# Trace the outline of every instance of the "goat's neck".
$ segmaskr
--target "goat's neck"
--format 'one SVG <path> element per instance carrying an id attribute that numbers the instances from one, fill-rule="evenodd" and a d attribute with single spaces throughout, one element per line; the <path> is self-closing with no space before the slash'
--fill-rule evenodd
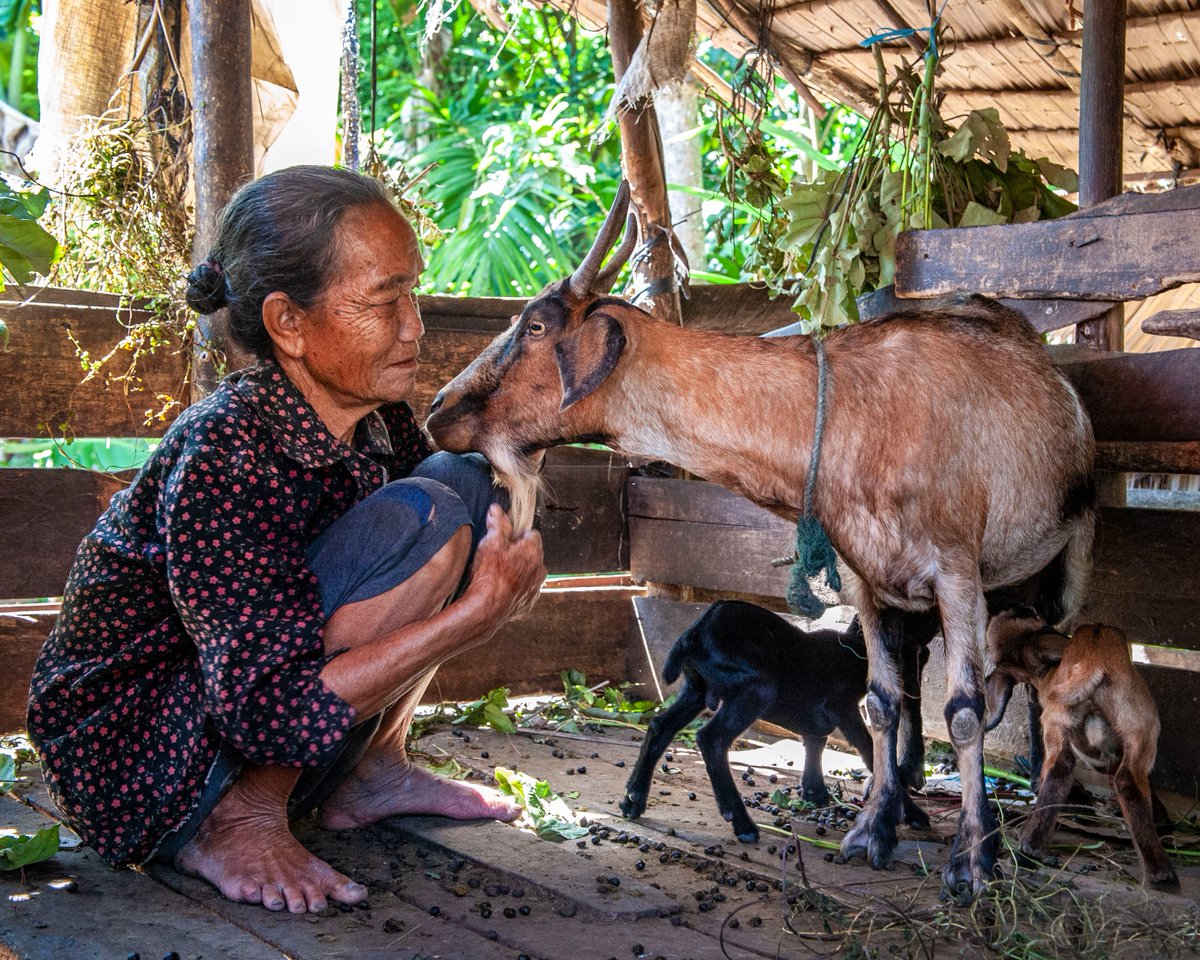
<path id="1" fill-rule="evenodd" d="M 814 356 L 806 338 L 765 339 L 727 336 L 655 323 L 640 327 L 624 358 L 614 400 L 607 405 L 605 427 L 613 445 L 626 452 L 664 459 L 704 478 L 718 482 L 764 505 L 798 507 L 812 442 L 817 379 Z"/>

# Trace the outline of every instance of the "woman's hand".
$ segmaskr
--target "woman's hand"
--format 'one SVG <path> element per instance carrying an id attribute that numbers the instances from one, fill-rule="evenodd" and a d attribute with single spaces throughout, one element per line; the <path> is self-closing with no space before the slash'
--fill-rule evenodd
<path id="1" fill-rule="evenodd" d="M 542 541 L 539 532 L 532 530 L 515 535 L 509 515 L 498 504 L 492 504 L 487 515 L 487 533 L 478 545 L 472 566 L 470 583 L 462 599 L 479 605 L 479 611 L 494 628 L 532 608 L 547 574 L 543 561 Z"/>

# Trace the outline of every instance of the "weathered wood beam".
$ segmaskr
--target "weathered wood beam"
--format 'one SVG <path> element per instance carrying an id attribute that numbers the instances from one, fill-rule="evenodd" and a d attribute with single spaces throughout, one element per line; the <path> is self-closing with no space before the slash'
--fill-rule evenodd
<path id="1" fill-rule="evenodd" d="M 1089 207 L 1120 194 L 1122 186 L 1124 116 L 1123 112 L 1126 32 L 1126 0 L 1090 0 L 1085 8 L 1080 89 L 1079 156 L 1079 203 L 1081 208 Z M 1116 305 L 1103 316 L 1076 325 L 1075 341 L 1103 350 L 1123 350 L 1124 306 Z"/>
<path id="2" fill-rule="evenodd" d="M 0 469 L 0 601 L 60 595 L 80 542 L 89 533 L 114 494 L 132 480 L 133 471 L 111 474 L 71 469 Z M 628 568 L 628 539 L 624 515 L 625 481 L 630 471 L 625 459 L 608 451 L 564 447 L 548 451 L 543 475 L 546 482 L 539 506 L 540 527 L 545 547 L 545 565 L 553 574 L 579 574 Z"/>
<path id="3" fill-rule="evenodd" d="M 656 478 L 631 477 L 629 484 L 631 571 L 635 579 L 687 584 L 700 588 L 783 597 L 789 580 L 786 568 L 770 567 L 770 559 L 790 552 L 796 527 L 716 484 Z M 1195 556 L 1200 550 L 1200 512 L 1136 508 L 1100 508 L 1094 574 L 1084 617 L 1119 626 L 1135 642 L 1192 649 L 1200 649 L 1200 569 L 1194 564 L 1164 562 L 1164 558 Z"/>
<path id="4" fill-rule="evenodd" d="M 642 243 L 647 246 L 646 255 L 637 270 L 646 285 L 654 292 L 646 299 L 650 312 L 660 319 L 675 323 L 681 322 L 680 299 L 675 278 L 675 255 L 670 242 L 672 223 L 667 192 L 661 140 L 655 111 L 651 97 L 632 107 L 618 109 L 623 169 L 630 182 L 632 198 L 639 215 Z M 618 86 L 643 35 L 641 8 L 635 0 L 608 0 L 608 23 L 615 82 Z"/>
<path id="5" fill-rule="evenodd" d="M 1095 464 L 1096 470 L 1127 473 L 1200 474 L 1200 441 L 1181 441 L 1173 442 L 1151 441 L 1097 441 Z"/>
<path id="6" fill-rule="evenodd" d="M 897 242 L 895 287 L 899 297 L 924 297 L 966 289 L 992 296 L 1039 299 L 1134 300 L 1200 280 L 1200 246 L 1193 241 L 1200 226 L 1200 209 L 1156 211 L 1152 202 L 1141 211 L 1139 195 L 1127 195 L 1059 220 L 985 227 L 911 231 L 901 234 Z M 1193 186 L 1173 193 L 1197 190 Z"/>
<path id="7" fill-rule="evenodd" d="M 1161 311 L 1142 321 L 1141 328 L 1144 333 L 1163 336 L 1172 336 L 1196 340 L 1200 340 L 1200 309 L 1182 309 L 1176 310 Z"/>
<path id="8" fill-rule="evenodd" d="M 214 241 L 218 215 L 237 187 L 253 177 L 254 159 L 251 64 L 251 0 L 188 0 L 193 86 L 193 164 L 196 200 L 196 232 L 192 260 L 198 263 L 206 257 Z M 199 318 L 197 328 L 197 352 L 193 375 L 193 392 L 198 398 L 215 386 L 216 369 L 205 343 L 216 343 L 228 351 L 228 338 L 222 335 L 222 316 Z"/>
<path id="9" fill-rule="evenodd" d="M 1110 309 L 1111 303 L 1107 301 L 1076 301 L 1021 299 L 1003 298 L 999 303 L 1022 314 L 1039 333 L 1045 333 L 1078 323 L 1099 315 Z M 890 285 L 858 298 L 857 302 L 861 319 L 867 319 L 898 311 L 910 311 L 926 309 L 928 304 L 910 299 L 896 297 L 894 287 Z"/>
<path id="10" fill-rule="evenodd" d="M 57 305 L 54 299 L 77 299 L 64 292 L 25 304 L 0 304 L 0 318 L 8 327 L 8 349 L 0 351 L 0 382 L 6 385 L 0 409 L 0 437 L 151 437 L 161 435 L 180 408 L 167 409 L 163 420 L 147 420 L 147 415 L 163 407 L 162 397 L 172 396 L 186 403 L 187 346 L 181 342 L 160 345 L 150 356 L 139 358 L 133 375 L 129 375 L 133 354 L 116 348 L 126 335 L 128 325 L 153 321 L 152 314 L 138 310 L 121 310 L 115 305 L 119 298 L 107 295 L 82 306 Z M 114 352 L 113 358 L 90 379 L 76 351 L 84 352 L 94 361 Z"/>

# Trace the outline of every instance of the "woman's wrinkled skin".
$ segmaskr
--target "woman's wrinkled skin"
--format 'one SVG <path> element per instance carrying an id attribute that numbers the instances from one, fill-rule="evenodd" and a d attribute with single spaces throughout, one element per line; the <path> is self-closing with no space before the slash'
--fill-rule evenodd
<path id="1" fill-rule="evenodd" d="M 446 658 L 488 640 L 501 623 L 531 608 L 545 577 L 540 536 L 535 532 L 516 534 L 504 510 L 494 505 L 488 516 L 488 531 L 477 549 L 467 590 L 449 604 L 466 568 L 470 549 L 470 530 L 463 526 L 422 570 L 387 593 L 338 608 L 325 625 L 326 653 L 339 652 L 320 673 L 326 685 L 365 718 L 383 712 L 381 727 L 356 769 L 319 810 L 321 824 L 333 829 L 357 827 L 400 814 L 435 814 L 460 819 L 514 819 L 520 810 L 493 790 L 438 777 L 410 763 L 404 743 L 414 710 L 435 670 Z M 413 229 L 393 208 L 374 206 L 349 211 L 339 226 L 337 264 L 326 290 L 306 309 L 279 291 L 268 296 L 263 307 L 263 320 L 273 340 L 275 357 L 336 438 L 349 442 L 361 417 L 381 406 L 410 397 L 416 381 L 422 325 L 414 291 L 424 265 Z M 323 910 L 330 899 L 351 905 L 367 897 L 367 890 L 306 851 L 288 829 L 287 800 L 301 772 L 298 768 L 246 766 L 175 862 L 177 870 L 205 878 L 230 899 L 298 913 Z"/>

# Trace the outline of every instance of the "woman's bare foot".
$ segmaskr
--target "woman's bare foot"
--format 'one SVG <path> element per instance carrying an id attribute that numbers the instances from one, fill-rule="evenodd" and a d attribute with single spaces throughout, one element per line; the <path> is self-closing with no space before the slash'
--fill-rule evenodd
<path id="1" fill-rule="evenodd" d="M 328 829 L 344 829 L 362 826 L 393 816 L 404 815 L 438 815 L 458 819 L 495 819 L 510 822 L 520 814 L 520 807 L 490 788 L 447 779 L 413 764 L 405 757 L 391 759 L 378 755 L 366 757 L 320 809 L 319 820 Z"/>
<path id="2" fill-rule="evenodd" d="M 364 900 L 368 891 L 305 850 L 290 832 L 286 816 L 287 786 L 280 799 L 272 789 L 263 790 L 261 782 L 255 782 L 255 768 L 243 773 L 200 827 L 196 836 L 175 856 L 174 865 L 179 872 L 201 877 L 215 886 L 228 900 L 260 904 L 270 910 L 288 910 L 294 914 L 323 911 L 329 898 L 349 905 Z M 294 784 L 296 771 L 284 771 L 288 780 Z"/>

